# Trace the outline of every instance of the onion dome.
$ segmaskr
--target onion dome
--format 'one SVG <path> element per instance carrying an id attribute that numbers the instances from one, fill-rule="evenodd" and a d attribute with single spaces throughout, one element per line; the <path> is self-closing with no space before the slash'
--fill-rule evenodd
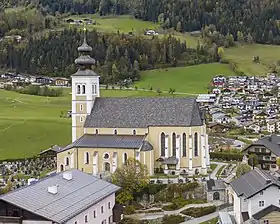
<path id="1" fill-rule="evenodd" d="M 95 59 L 92 58 L 88 55 L 81 55 L 75 60 L 75 64 L 82 66 L 90 65 L 90 66 L 95 64 Z"/>
<path id="2" fill-rule="evenodd" d="M 84 35 L 84 40 L 83 44 L 79 47 L 78 46 L 78 51 L 82 53 L 83 52 L 91 52 L 92 51 L 92 47 L 89 46 L 86 41 L 86 37 Z"/>

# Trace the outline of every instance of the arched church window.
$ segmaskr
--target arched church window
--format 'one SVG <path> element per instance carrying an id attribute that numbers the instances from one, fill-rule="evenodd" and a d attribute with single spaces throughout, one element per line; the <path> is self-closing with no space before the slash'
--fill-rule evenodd
<path id="1" fill-rule="evenodd" d="M 133 135 L 136 135 L 136 130 L 133 130 Z"/>
<path id="2" fill-rule="evenodd" d="M 174 132 L 172 135 L 172 155 L 175 156 L 176 156 L 176 135 Z"/>
<path id="3" fill-rule="evenodd" d="M 124 153 L 123 156 L 123 161 L 125 165 L 127 162 L 127 153 Z"/>
<path id="4" fill-rule="evenodd" d="M 186 139 L 186 134 L 184 132 L 182 138 L 183 138 L 182 141 L 182 147 L 183 153 L 183 157 L 186 157 L 187 155 Z"/>
<path id="5" fill-rule="evenodd" d="M 89 153 L 87 152 L 85 152 L 84 157 L 84 162 L 85 164 L 89 164 Z"/>
<path id="6" fill-rule="evenodd" d="M 70 158 L 66 157 L 66 161 L 65 166 L 69 166 L 69 159 Z"/>
<path id="7" fill-rule="evenodd" d="M 92 93 L 95 94 L 96 94 L 96 84 L 92 85 Z"/>
<path id="8" fill-rule="evenodd" d="M 162 131 L 161 136 L 161 156 L 163 156 L 164 158 L 165 154 L 165 146 L 166 148 L 165 143 L 165 135 Z"/>
<path id="9" fill-rule="evenodd" d="M 115 128 L 114 133 L 116 136 L 117 134 L 117 130 Z"/>
<path id="10" fill-rule="evenodd" d="M 82 85 L 82 94 L 85 94 L 85 89 L 86 89 L 85 85 Z"/>
<path id="11" fill-rule="evenodd" d="M 198 135 L 196 132 L 194 135 L 194 156 L 198 156 Z"/>
<path id="12" fill-rule="evenodd" d="M 81 93 L 81 89 L 80 85 L 77 85 L 77 94 L 80 94 Z"/>

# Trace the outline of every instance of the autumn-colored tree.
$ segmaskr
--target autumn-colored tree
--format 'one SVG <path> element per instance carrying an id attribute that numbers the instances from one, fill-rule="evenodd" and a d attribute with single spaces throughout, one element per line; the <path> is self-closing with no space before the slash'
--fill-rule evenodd
<path id="1" fill-rule="evenodd" d="M 139 161 L 132 158 L 128 158 L 126 162 L 123 166 L 122 168 L 118 168 L 112 176 L 112 182 L 117 185 L 121 187 L 122 187 L 122 192 L 118 195 L 116 199 L 119 203 L 126 204 L 133 200 L 133 194 L 139 192 L 146 187 L 149 181 L 149 177 L 147 169 L 147 167 L 139 162 Z"/>
<path id="2" fill-rule="evenodd" d="M 236 175 L 238 178 L 243 175 L 251 171 L 251 167 L 246 163 L 240 163 L 242 164 L 238 165 L 236 172 Z"/>

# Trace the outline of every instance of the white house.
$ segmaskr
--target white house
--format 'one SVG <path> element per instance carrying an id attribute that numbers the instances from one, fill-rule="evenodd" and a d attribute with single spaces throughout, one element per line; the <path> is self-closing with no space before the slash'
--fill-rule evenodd
<path id="1" fill-rule="evenodd" d="M 269 173 L 263 170 L 256 168 L 249 172 L 237 179 L 236 179 L 230 183 L 231 191 L 233 194 L 233 211 L 237 224 L 243 223 L 249 220 L 253 220 L 258 221 L 257 223 L 265 224 L 280 223 L 280 185 L 280 181 L 279 177 L 273 176 Z"/>
<path id="2" fill-rule="evenodd" d="M 63 172 L 34 183 L 28 186 L 17 189 L 0 197 L 0 223 L 6 223 L 7 218 L 22 220 L 22 223 L 61 224 L 77 224 L 88 223 L 109 224 L 113 223 L 113 209 L 115 205 L 115 192 L 121 188 L 119 187 L 96 177 L 89 175 L 79 170 L 71 169 L 71 170 Z"/>

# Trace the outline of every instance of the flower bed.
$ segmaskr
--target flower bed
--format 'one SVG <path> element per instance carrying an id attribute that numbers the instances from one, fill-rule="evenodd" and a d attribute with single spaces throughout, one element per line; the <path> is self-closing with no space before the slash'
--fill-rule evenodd
<path id="1" fill-rule="evenodd" d="M 209 206 L 205 207 L 197 207 L 189 208 L 181 212 L 182 214 L 190 216 L 195 218 L 210 214 L 216 211 L 216 206 Z"/>

